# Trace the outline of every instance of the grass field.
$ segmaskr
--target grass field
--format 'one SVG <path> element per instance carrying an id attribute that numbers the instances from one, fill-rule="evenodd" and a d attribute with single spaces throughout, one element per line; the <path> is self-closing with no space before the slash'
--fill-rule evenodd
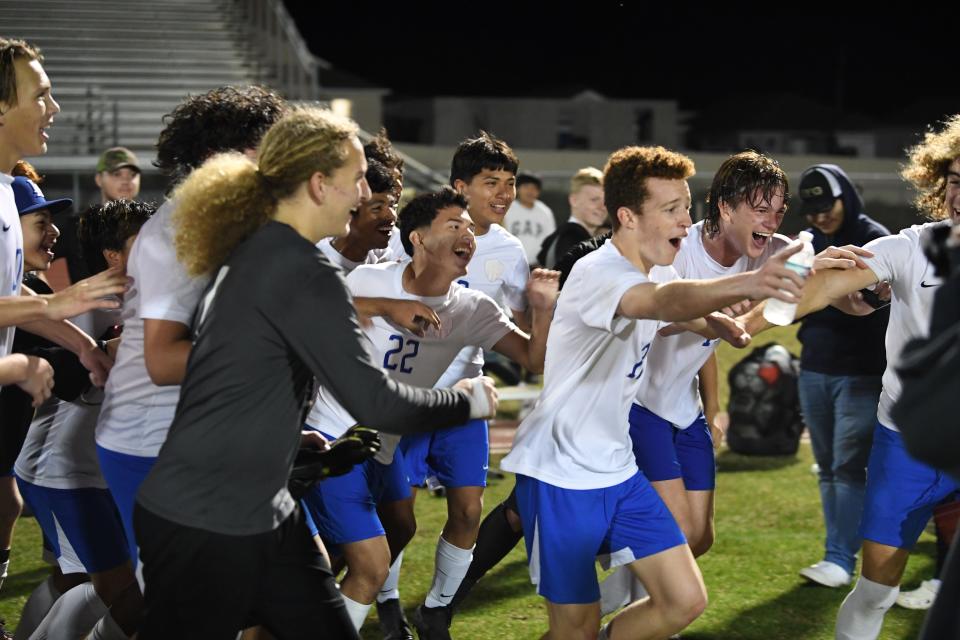
<path id="1" fill-rule="evenodd" d="M 799 569 L 822 558 L 822 528 L 816 479 L 810 472 L 812 458 L 808 444 L 803 444 L 797 457 L 778 458 L 744 457 L 725 450 L 718 457 L 717 515 L 717 543 L 699 562 L 712 600 L 706 612 L 682 637 L 688 640 L 725 639 L 786 640 L 826 640 L 832 637 L 836 612 L 847 591 L 809 586 L 797 574 Z M 545 607 L 529 583 L 522 543 L 477 586 L 453 624 L 453 636 L 462 640 L 504 640 L 536 638 L 547 629 Z M 420 530 L 406 552 L 400 588 L 404 604 L 410 609 L 423 599 L 432 577 L 435 542 L 446 516 L 444 500 L 422 494 L 416 503 Z M 27 595 L 46 574 L 41 561 L 39 531 L 33 519 L 22 519 L 17 529 L 10 572 L 0 597 L 0 615 L 13 629 Z M 899 640 L 917 637 L 924 613 L 895 608 L 887 615 L 882 638 Z M 925 533 L 909 563 L 904 583 L 910 589 L 932 574 L 934 549 L 933 538 Z M 485 499 L 486 510 L 496 505 L 508 494 L 514 481 L 510 478 L 492 480 Z M 722 399 L 726 400 L 726 371 L 743 353 L 721 347 Z M 758 342 L 779 341 L 795 352 L 799 352 L 792 330 L 766 333 Z M 374 614 L 363 629 L 363 639 L 380 638 Z"/>

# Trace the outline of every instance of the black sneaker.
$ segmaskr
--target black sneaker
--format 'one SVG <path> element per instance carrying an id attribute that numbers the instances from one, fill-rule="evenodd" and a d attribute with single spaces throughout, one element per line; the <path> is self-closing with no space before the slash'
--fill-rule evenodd
<path id="1" fill-rule="evenodd" d="M 452 640 L 449 631 L 453 611 L 448 607 L 439 607 L 431 608 L 422 603 L 415 611 L 413 615 L 413 623 L 416 628 L 419 640 Z"/>
<path id="2" fill-rule="evenodd" d="M 404 615 L 399 599 L 390 599 L 383 602 L 377 602 L 376 605 L 381 630 L 384 635 L 384 640 L 414 640 L 413 632 L 409 624 Z"/>

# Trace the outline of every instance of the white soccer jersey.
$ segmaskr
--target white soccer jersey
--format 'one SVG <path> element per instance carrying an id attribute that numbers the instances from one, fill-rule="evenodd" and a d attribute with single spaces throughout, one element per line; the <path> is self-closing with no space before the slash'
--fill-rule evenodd
<path id="1" fill-rule="evenodd" d="M 347 258 L 332 246 L 332 238 L 323 238 L 316 246 L 333 264 L 338 266 L 343 271 L 345 275 L 350 273 L 357 267 L 366 264 L 375 264 L 387 259 L 386 256 L 391 252 L 390 248 L 369 251 L 364 262 L 355 262 Z"/>
<path id="2" fill-rule="evenodd" d="M 503 227 L 494 223 L 486 234 L 476 237 L 476 250 L 467 267 L 467 274 L 457 282 L 464 286 L 487 294 L 503 308 L 520 311 L 525 310 L 527 305 L 525 291 L 529 275 L 529 270 L 522 244 Z M 472 378 L 482 375 L 483 355 L 481 348 L 471 346 L 464 349 L 436 384 L 438 388 L 450 387 L 462 378 Z"/>
<path id="3" fill-rule="evenodd" d="M 20 296 L 23 274 L 23 240 L 19 216 L 11 185 L 14 179 L 10 176 L 0 173 L 0 224 L 3 228 L 0 232 L 0 281 L 0 296 Z M 0 327 L 0 357 L 11 355 L 15 326 Z"/>
<path id="4" fill-rule="evenodd" d="M 190 327 L 197 304 L 208 281 L 207 277 L 191 278 L 176 257 L 172 216 L 175 205 L 169 199 L 142 227 L 132 247 L 126 271 L 133 279 L 132 288 L 125 295 L 123 310 L 124 331 L 115 363 L 107 382 L 104 401 L 96 432 L 96 442 L 104 448 L 129 455 L 148 457 L 157 457 L 173 418 L 180 393 L 180 385 L 158 386 L 153 384 L 147 372 L 144 356 L 144 319 L 170 320 Z"/>
<path id="5" fill-rule="evenodd" d="M 38 408 L 15 464 L 16 475 L 34 485 L 58 489 L 107 488 L 100 469 L 95 446 L 94 432 L 103 398 L 103 390 L 92 386 L 73 402 L 66 402 L 53 395 Z M 117 312 L 113 310 L 96 310 L 71 319 L 78 326 L 84 327 L 89 335 L 99 336 L 117 323 Z"/>
<path id="6" fill-rule="evenodd" d="M 630 263 L 609 240 L 601 248 L 579 260 L 573 268 L 560 295 L 548 338 L 543 391 L 534 409 L 519 427 L 512 450 L 502 461 L 501 468 L 566 489 L 593 489 L 609 487 L 624 482 L 638 471 L 628 428 L 629 409 L 635 398 L 651 344 L 659 325 L 658 321 L 629 319 L 615 315 L 621 299 L 630 287 L 649 282 L 665 282 L 676 278 L 671 267 L 655 268 L 648 277 Z"/>
<path id="7" fill-rule="evenodd" d="M 875 254 L 873 258 L 862 258 L 881 281 L 890 281 L 892 292 L 889 321 L 885 339 L 887 366 L 882 378 L 882 388 L 878 409 L 878 419 L 885 427 L 898 431 L 889 412 L 901 394 L 902 384 L 896 371 L 903 348 L 910 340 L 928 336 L 935 293 L 942 280 L 934 275 L 934 269 L 924 254 L 920 242 L 920 232 L 936 223 L 929 223 L 922 225 L 915 225 L 903 230 L 898 234 L 875 239 L 863 247 Z"/>
<path id="8" fill-rule="evenodd" d="M 667 337 L 657 336 L 652 345 L 648 357 L 648 363 L 637 397 L 637 402 L 678 428 L 686 428 L 696 419 L 701 410 L 698 382 L 698 373 L 716 347 L 720 340 L 707 340 L 691 331 Z M 711 279 L 740 273 L 758 268 L 770 257 L 791 242 L 786 236 L 775 234 L 761 255 L 754 260 L 742 255 L 733 265 L 726 267 L 714 260 L 707 252 L 703 243 L 703 221 L 692 226 L 683 240 L 673 266 L 679 276 L 688 279 Z"/>
<path id="9" fill-rule="evenodd" d="M 370 349 L 374 362 L 380 364 L 391 377 L 411 385 L 428 388 L 433 386 L 466 344 L 490 349 L 515 327 L 493 300 L 482 292 L 453 283 L 445 296 L 423 297 L 413 295 L 405 291 L 402 284 L 403 273 L 409 264 L 392 262 L 358 267 L 347 278 L 347 284 L 353 296 L 419 300 L 435 310 L 441 321 L 440 333 L 432 327 L 422 338 L 394 325 L 385 318 L 377 317 L 363 330 L 370 341 Z M 321 388 L 319 396 L 307 419 L 308 424 L 334 437 L 338 437 L 356 422 L 325 389 Z M 384 443 L 378 460 L 389 463 L 399 437 L 383 435 Z M 378 425 L 364 425 L 374 428 Z"/>

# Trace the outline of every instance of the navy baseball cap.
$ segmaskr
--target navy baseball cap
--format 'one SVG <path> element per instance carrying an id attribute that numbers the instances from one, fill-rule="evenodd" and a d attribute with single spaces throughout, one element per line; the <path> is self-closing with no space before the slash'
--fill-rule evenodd
<path id="1" fill-rule="evenodd" d="M 12 187 L 17 207 L 20 217 L 46 208 L 53 215 L 71 207 L 73 203 L 72 199 L 64 198 L 53 200 L 46 200 L 40 188 L 31 180 L 22 176 L 14 177 Z"/>

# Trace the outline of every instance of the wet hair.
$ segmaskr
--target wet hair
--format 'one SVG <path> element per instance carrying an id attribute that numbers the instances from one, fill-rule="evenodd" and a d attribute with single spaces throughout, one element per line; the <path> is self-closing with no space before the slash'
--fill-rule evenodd
<path id="1" fill-rule="evenodd" d="M 720 207 L 721 201 L 731 208 L 735 208 L 745 201 L 753 208 L 764 202 L 770 202 L 779 192 L 783 193 L 785 206 L 790 199 L 788 177 L 776 160 L 752 150 L 736 153 L 723 162 L 714 176 L 707 199 L 708 209 L 704 223 L 706 231 L 710 236 L 719 233 Z"/>
<path id="2" fill-rule="evenodd" d="M 177 183 L 213 154 L 230 151 L 240 152 L 258 147 L 262 136 L 286 111 L 286 103 L 279 95 L 268 89 L 257 86 L 238 87 L 224 86 L 198 96 L 190 96 L 163 118 L 164 126 L 157 143 L 157 158 L 153 164 Z"/>
<path id="3" fill-rule="evenodd" d="M 949 214 L 944 208 L 944 199 L 947 182 L 947 170 L 954 160 L 960 157 L 960 113 L 946 119 L 939 131 L 930 126 L 921 143 L 907 150 L 908 162 L 901 172 L 901 176 L 910 183 L 917 192 L 914 202 L 918 209 L 929 218 L 937 220 L 946 218 Z"/>
<path id="4" fill-rule="evenodd" d="M 616 212 L 623 206 L 639 214 L 648 195 L 647 191 L 646 178 L 658 178 L 678 180 L 684 180 L 695 174 L 694 162 L 688 157 L 660 146 L 652 147 L 643 147 L 633 146 L 623 148 L 613 153 L 607 161 L 603 174 L 604 200 L 614 232 L 621 226 Z"/>
<path id="5" fill-rule="evenodd" d="M 43 179 L 32 165 L 28 162 L 24 160 L 19 160 L 15 165 L 10 175 L 14 177 L 22 176 L 27 178 L 35 184 L 39 185 Z"/>
<path id="6" fill-rule="evenodd" d="M 393 193 L 396 186 L 392 169 L 375 159 L 368 159 L 368 165 L 365 177 L 370 187 L 371 193 Z"/>
<path id="7" fill-rule="evenodd" d="M 103 255 L 104 250 L 122 251 L 128 239 L 138 234 L 141 228 L 157 210 L 153 203 L 135 200 L 115 200 L 104 204 L 91 206 L 78 217 L 77 235 L 84 261 L 92 275 L 108 269 L 108 265 Z"/>
<path id="8" fill-rule="evenodd" d="M 396 169 L 402 174 L 404 167 L 404 160 L 396 151 L 389 139 L 386 128 L 381 128 L 376 135 L 367 142 L 363 148 L 365 156 L 368 161 L 375 160 L 392 170 Z"/>
<path id="9" fill-rule="evenodd" d="M 17 60 L 34 61 L 43 62 L 43 56 L 40 49 L 23 40 L 4 38 L 0 37 L 0 104 L 10 107 L 18 105 L 17 82 L 15 64 Z"/>
<path id="10" fill-rule="evenodd" d="M 266 132 L 260 145 L 257 163 L 237 152 L 216 155 L 191 173 L 172 194 L 177 207 L 174 212 L 175 244 L 178 258 L 192 276 L 207 274 L 224 263 L 235 248 L 274 216 L 278 202 L 290 196 L 317 171 L 329 176 L 346 163 L 349 151 L 346 143 L 357 136 L 357 125 L 349 119 L 316 107 L 299 107 L 291 110 Z"/>
<path id="11" fill-rule="evenodd" d="M 519 167 L 519 161 L 513 151 L 505 142 L 486 132 L 481 130 L 477 138 L 469 138 L 459 143 L 452 160 L 450 182 L 451 186 L 458 180 L 468 183 L 478 174 L 485 170 L 498 171 L 506 171 L 515 175 Z"/>
<path id="12" fill-rule="evenodd" d="M 453 206 L 465 209 L 467 208 L 467 199 L 449 186 L 444 186 L 439 191 L 420 194 L 413 198 L 399 213 L 397 223 L 402 244 L 406 253 L 412 257 L 414 253 L 413 246 L 409 238 L 411 231 L 430 225 L 442 209 Z"/>

